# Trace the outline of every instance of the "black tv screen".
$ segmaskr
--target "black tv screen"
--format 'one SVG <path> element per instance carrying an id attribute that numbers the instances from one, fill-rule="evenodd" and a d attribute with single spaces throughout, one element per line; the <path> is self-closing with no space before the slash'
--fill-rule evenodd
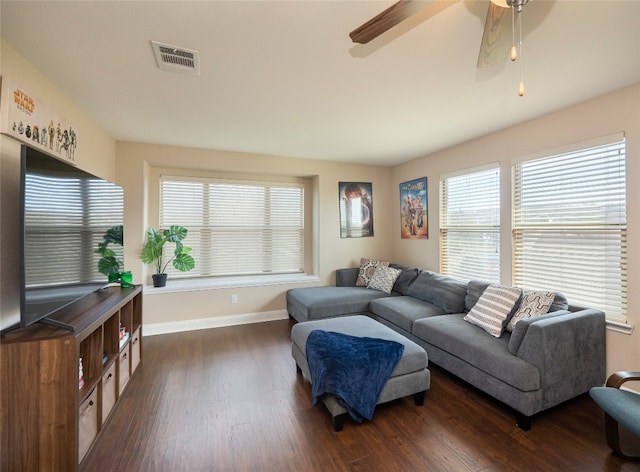
<path id="1" fill-rule="evenodd" d="M 101 255 L 95 252 L 108 229 L 123 226 L 123 188 L 97 177 L 70 164 L 23 145 L 21 151 L 21 224 L 22 228 L 21 249 L 21 326 L 26 326 L 48 317 L 55 319 L 54 313 L 64 306 L 108 284 L 108 276 L 97 270 Z M 120 261 L 123 256 L 123 246 L 111 245 Z"/>

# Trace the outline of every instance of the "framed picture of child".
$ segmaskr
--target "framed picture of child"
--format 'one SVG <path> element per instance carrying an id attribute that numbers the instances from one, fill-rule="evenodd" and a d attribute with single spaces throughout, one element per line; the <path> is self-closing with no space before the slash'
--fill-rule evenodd
<path id="1" fill-rule="evenodd" d="M 428 239 L 427 181 L 427 177 L 425 177 L 401 183 L 399 187 L 400 195 L 401 239 Z"/>
<path id="2" fill-rule="evenodd" d="M 339 182 L 340 233 L 341 238 L 374 237 L 373 218 L 373 208 L 372 187 L 372 183 L 352 182 Z"/>

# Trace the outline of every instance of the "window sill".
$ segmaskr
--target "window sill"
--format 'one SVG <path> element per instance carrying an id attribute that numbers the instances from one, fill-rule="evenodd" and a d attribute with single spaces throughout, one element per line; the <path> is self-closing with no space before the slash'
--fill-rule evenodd
<path id="1" fill-rule="evenodd" d="M 179 292 L 239 288 L 275 285 L 280 285 L 304 283 L 314 283 L 319 282 L 319 277 L 314 275 L 302 274 L 289 274 L 286 275 L 248 276 L 244 277 L 222 278 L 186 279 L 168 280 L 166 287 L 153 287 L 153 285 L 144 285 L 144 291 L 145 295 L 161 294 Z"/>
<path id="2" fill-rule="evenodd" d="M 606 326 L 609 330 L 629 335 L 633 333 L 635 325 L 632 325 L 612 320 L 606 320 Z"/>

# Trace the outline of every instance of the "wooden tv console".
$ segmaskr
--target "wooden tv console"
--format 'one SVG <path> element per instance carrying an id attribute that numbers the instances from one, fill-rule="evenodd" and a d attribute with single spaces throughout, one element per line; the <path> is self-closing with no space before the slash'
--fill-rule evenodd
<path id="1" fill-rule="evenodd" d="M 74 331 L 38 323 L 9 332 L 0 338 L 0 471 L 73 471 L 79 469 L 83 460 L 116 405 L 130 377 L 140 363 L 142 351 L 142 287 L 136 286 L 131 288 L 109 287 L 92 293 L 56 312 L 53 318 L 76 327 Z M 83 366 L 83 387 L 78 379 L 80 358 Z M 121 325 L 127 334 L 123 340 L 120 336 Z"/>

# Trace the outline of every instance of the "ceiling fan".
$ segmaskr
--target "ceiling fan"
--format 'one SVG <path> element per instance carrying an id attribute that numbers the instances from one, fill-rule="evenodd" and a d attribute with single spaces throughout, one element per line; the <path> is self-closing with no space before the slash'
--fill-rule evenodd
<path id="1" fill-rule="evenodd" d="M 478 68 L 492 66 L 503 60 L 507 54 L 510 45 L 512 48 L 512 60 L 514 60 L 515 48 L 512 23 L 515 12 L 520 13 L 523 6 L 530 0 L 490 0 L 486 17 L 484 31 L 477 63 Z M 422 0 L 400 0 L 350 33 L 350 37 L 354 43 L 366 44 L 427 6 L 431 2 Z"/>

